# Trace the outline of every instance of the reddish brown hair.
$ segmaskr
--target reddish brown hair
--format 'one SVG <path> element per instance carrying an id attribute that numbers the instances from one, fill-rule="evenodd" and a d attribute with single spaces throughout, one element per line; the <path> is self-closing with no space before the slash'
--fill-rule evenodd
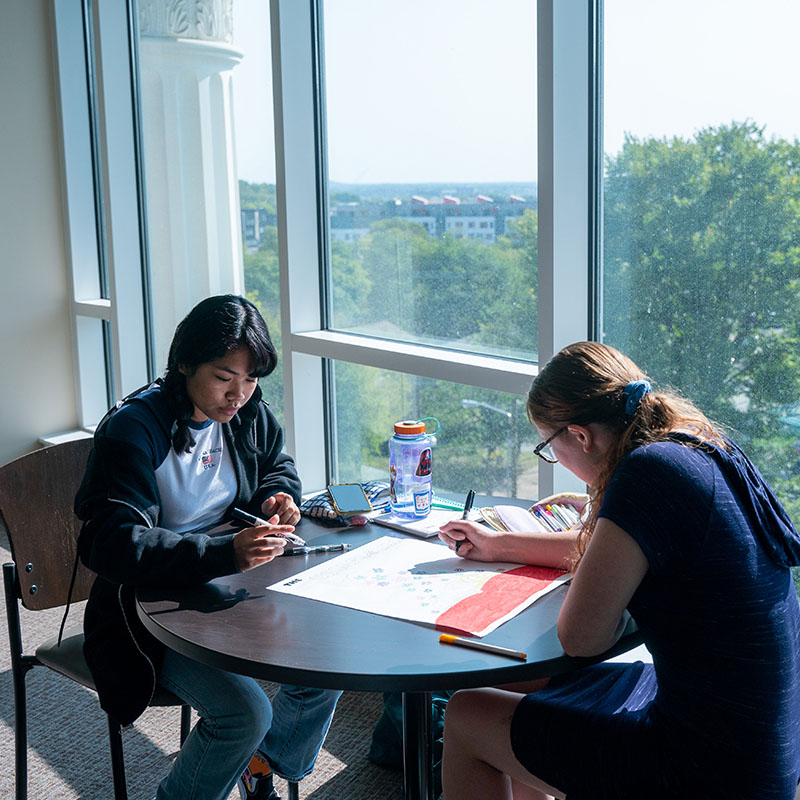
<path id="1" fill-rule="evenodd" d="M 648 380 L 646 376 L 631 359 L 610 346 L 595 342 L 578 342 L 564 348 L 548 362 L 535 379 L 528 394 L 527 411 L 530 422 L 545 431 L 553 432 L 569 424 L 586 425 L 593 423 L 603 425 L 617 436 L 607 464 L 590 490 L 591 506 L 579 537 L 576 564 L 584 552 L 596 524 L 598 511 L 611 478 L 622 458 L 636 448 L 646 444 L 666 439 L 671 433 L 679 431 L 696 437 L 698 445 L 708 442 L 720 447 L 726 447 L 721 432 L 695 405 L 673 390 L 655 391 L 644 394 L 631 414 L 627 414 L 625 388 L 630 382 Z"/>

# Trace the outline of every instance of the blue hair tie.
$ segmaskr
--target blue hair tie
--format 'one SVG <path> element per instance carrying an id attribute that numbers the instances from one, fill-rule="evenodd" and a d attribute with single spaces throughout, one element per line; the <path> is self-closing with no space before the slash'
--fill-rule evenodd
<path id="1" fill-rule="evenodd" d="M 642 398 L 647 394 L 652 392 L 652 387 L 649 381 L 645 380 L 638 380 L 627 383 L 623 390 L 623 397 L 625 400 L 625 414 L 628 418 L 633 416 Z"/>

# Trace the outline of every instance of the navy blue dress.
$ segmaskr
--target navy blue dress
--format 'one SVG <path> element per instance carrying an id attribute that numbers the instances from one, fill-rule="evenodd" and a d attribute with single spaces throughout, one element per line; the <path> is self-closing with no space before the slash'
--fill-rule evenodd
<path id="1" fill-rule="evenodd" d="M 729 454 L 714 447 L 690 448 L 688 436 L 637 448 L 622 461 L 607 490 L 599 515 L 616 523 L 635 540 L 648 560 L 649 569 L 628 606 L 653 657 L 653 664 L 601 664 L 553 679 L 545 690 L 524 697 L 512 720 L 511 743 L 518 760 L 533 774 L 567 794 L 568 800 L 647 800 L 676 799 L 793 800 L 800 775 L 800 609 L 788 565 L 797 563 L 800 547 L 797 531 L 756 470 L 734 444 Z"/>

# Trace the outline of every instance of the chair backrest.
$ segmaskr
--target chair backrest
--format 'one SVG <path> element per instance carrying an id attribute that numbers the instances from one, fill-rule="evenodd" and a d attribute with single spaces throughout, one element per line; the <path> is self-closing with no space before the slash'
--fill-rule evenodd
<path id="1" fill-rule="evenodd" d="M 49 446 L 23 456 L 0 467 L 0 516 L 8 534 L 12 557 L 16 565 L 22 604 L 28 610 L 41 610 L 66 604 L 76 554 L 77 540 L 81 525 L 73 511 L 74 498 L 83 476 L 92 446 L 91 437 Z M 80 564 L 71 600 L 76 602 L 87 598 L 95 575 Z"/>

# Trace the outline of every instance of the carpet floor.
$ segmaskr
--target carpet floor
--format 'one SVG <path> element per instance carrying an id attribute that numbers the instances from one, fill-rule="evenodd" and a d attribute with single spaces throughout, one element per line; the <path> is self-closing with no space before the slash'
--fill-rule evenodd
<path id="1" fill-rule="evenodd" d="M 64 800 L 110 800 L 113 796 L 106 719 L 93 693 L 47 669 L 38 667 L 28 672 L 28 797 Z M 401 770 L 377 766 L 367 759 L 373 726 L 382 712 L 382 696 L 375 693 L 346 692 L 340 701 L 328 736 L 313 773 L 300 783 L 300 797 L 315 800 L 398 800 L 403 796 Z M 152 800 L 159 780 L 166 774 L 179 746 L 179 709 L 150 709 L 123 735 L 129 800 Z M 3 621 L 0 648 L 0 798 L 14 798 L 14 704 L 7 629 Z M 37 644 L 57 632 L 61 610 L 28 612 L 23 609 L 22 626 L 25 652 L 32 652 Z M 0 531 L 0 564 L 10 560 L 7 537 Z M 84 606 L 80 603 L 71 609 L 69 625 L 77 624 Z M 279 778 L 275 784 L 285 799 L 285 785 Z M 274 684 L 262 684 L 269 694 L 274 693 Z M 5 619 L 5 601 L 0 597 Z M 235 790 L 230 798 L 239 798 Z"/>

